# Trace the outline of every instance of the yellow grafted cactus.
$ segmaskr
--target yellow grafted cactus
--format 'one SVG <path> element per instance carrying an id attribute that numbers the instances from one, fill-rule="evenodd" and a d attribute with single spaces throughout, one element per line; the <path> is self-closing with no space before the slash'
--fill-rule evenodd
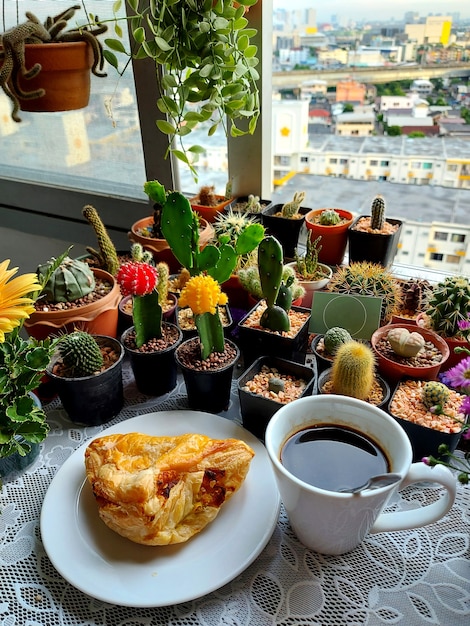
<path id="1" fill-rule="evenodd" d="M 219 283 L 209 276 L 203 275 L 198 275 L 191 278 L 186 284 L 181 293 L 178 304 L 182 307 L 190 307 L 194 315 L 198 315 L 206 313 L 216 314 L 217 305 L 226 305 L 228 300 L 226 294 L 221 291 Z"/>

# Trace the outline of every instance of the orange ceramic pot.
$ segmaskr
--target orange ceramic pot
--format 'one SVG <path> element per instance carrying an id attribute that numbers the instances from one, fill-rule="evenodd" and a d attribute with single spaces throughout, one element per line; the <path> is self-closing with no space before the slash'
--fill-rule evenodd
<path id="1" fill-rule="evenodd" d="M 41 341 L 51 335 L 55 336 L 72 331 L 76 328 L 83 330 L 95 335 L 105 335 L 116 339 L 118 322 L 118 305 L 121 299 L 121 293 L 118 283 L 112 275 L 102 269 L 92 269 L 94 277 L 109 281 L 112 285 L 111 291 L 102 298 L 81 307 L 50 311 L 35 311 L 24 323 L 24 327 L 29 335 Z"/>
<path id="2" fill-rule="evenodd" d="M 233 198 L 227 199 L 223 196 L 216 196 L 216 200 L 218 201 L 218 204 L 214 206 L 210 206 L 198 205 L 196 197 L 190 198 L 189 202 L 190 202 L 192 209 L 208 222 L 212 223 L 216 221 L 217 217 L 224 209 L 228 205 L 233 202 Z"/>
<path id="3" fill-rule="evenodd" d="M 346 221 L 340 224 L 326 226 L 314 222 L 315 218 L 323 212 L 325 208 L 311 210 L 305 217 L 305 223 L 311 238 L 313 240 L 321 236 L 321 249 L 318 256 L 318 260 L 323 263 L 334 266 L 342 263 L 346 250 L 348 238 L 348 229 L 353 220 L 353 214 L 346 210 L 337 208 L 333 209 Z"/>
<path id="4" fill-rule="evenodd" d="M 19 76 L 19 85 L 26 93 L 41 88 L 45 90 L 45 95 L 39 98 L 27 99 L 20 99 L 20 106 L 23 111 L 41 112 L 50 111 L 63 111 L 81 109 L 88 105 L 90 93 L 90 72 L 93 62 L 93 52 L 91 46 L 85 41 L 67 42 L 32 44 L 25 44 L 25 55 L 26 67 L 29 69 L 37 63 L 41 64 L 41 71 L 33 78 L 26 80 Z"/>
<path id="5" fill-rule="evenodd" d="M 168 243 L 165 238 L 159 239 L 142 235 L 141 231 L 153 224 L 153 215 L 139 220 L 132 225 L 131 230 L 128 234 L 129 240 L 133 243 L 140 243 L 144 249 L 152 252 L 155 262 L 166 262 L 168 265 L 172 274 L 178 273 L 182 265 L 178 262 L 170 248 Z M 199 242 L 202 249 L 212 238 L 214 234 L 214 228 L 209 224 L 207 220 L 200 218 Z"/>

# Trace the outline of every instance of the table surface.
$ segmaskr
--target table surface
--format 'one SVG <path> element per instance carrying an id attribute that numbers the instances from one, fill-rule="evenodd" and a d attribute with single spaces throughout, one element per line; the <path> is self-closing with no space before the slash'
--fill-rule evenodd
<path id="1" fill-rule="evenodd" d="M 436 624 L 457 626 L 470 624 L 470 487 L 458 486 L 457 500 L 451 511 L 439 522 L 421 529 L 372 535 L 351 553 L 340 556 L 324 556 L 304 548 L 294 536 L 283 508 L 271 539 L 259 557 L 243 572 L 226 585 L 204 597 L 174 606 L 151 608 L 136 608 L 110 605 L 86 595 L 65 581 L 49 561 L 41 541 L 39 522 L 42 503 L 52 478 L 75 449 L 107 427 L 139 415 L 161 410 L 188 410 L 184 384 L 180 378 L 174 392 L 158 398 L 143 396 L 137 391 L 129 366 L 124 364 L 125 407 L 116 418 L 102 427 L 85 427 L 71 423 L 57 398 L 45 407 L 52 430 L 41 447 L 40 456 L 22 477 L 4 485 L 0 500 L 0 626 L 160 626 L 167 624 L 174 626 L 228 626 L 295 625 L 339 626 L 343 624 L 375 626 L 392 625 L 414 626 Z M 436 497 L 437 489 L 415 487 L 397 493 L 388 505 L 390 509 L 406 509 L 416 507 Z M 235 379 L 233 380 L 230 408 L 220 416 L 241 423 Z"/>

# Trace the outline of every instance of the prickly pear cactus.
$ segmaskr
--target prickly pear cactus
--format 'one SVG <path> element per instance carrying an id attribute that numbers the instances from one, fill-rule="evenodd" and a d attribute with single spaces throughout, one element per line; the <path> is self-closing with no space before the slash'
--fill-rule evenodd
<path id="1" fill-rule="evenodd" d="M 384 227 L 385 219 L 385 203 L 384 199 L 381 195 L 377 195 L 374 199 L 371 206 L 371 228 L 374 230 L 380 230 Z"/>
<path id="2" fill-rule="evenodd" d="M 57 268 L 50 275 L 43 288 L 43 292 L 47 300 L 54 303 L 65 302 L 72 302 L 92 292 L 95 287 L 95 280 L 94 275 L 90 267 L 84 262 L 66 256 Z M 51 266 L 53 266 L 55 259 L 51 260 L 38 267 L 37 272 L 40 282 L 43 283 L 49 274 Z"/>
<path id="3" fill-rule="evenodd" d="M 263 313 L 260 322 L 260 326 L 276 331 L 288 331 L 290 328 L 290 322 L 286 311 L 280 306 L 275 304 L 279 291 L 281 283 L 283 270 L 283 254 L 282 247 L 278 240 L 272 236 L 267 236 L 260 243 L 258 249 L 258 264 L 261 286 L 264 298 L 266 299 L 267 307 Z"/>
<path id="4" fill-rule="evenodd" d="M 67 373 L 69 377 L 83 377 L 91 375 L 100 370 L 103 365 L 103 357 L 99 346 L 94 337 L 88 333 L 83 331 L 76 331 L 65 335 L 59 340 L 58 349 L 63 362 L 67 369 Z"/>
<path id="5" fill-rule="evenodd" d="M 338 349 L 342 344 L 352 340 L 350 333 L 345 329 L 341 327 L 332 327 L 325 332 L 324 337 L 324 347 L 327 353 L 331 355 L 335 354 Z"/>
<path id="6" fill-rule="evenodd" d="M 197 214 L 193 212 L 188 199 L 178 192 L 173 192 L 168 194 L 162 212 L 162 221 L 161 226 L 162 232 L 170 247 L 173 253 L 181 265 L 189 270 L 193 276 L 199 269 L 195 267 L 196 261 L 195 256 L 198 250 L 199 231 Z"/>
<path id="7" fill-rule="evenodd" d="M 340 223 L 341 219 L 340 215 L 333 209 L 325 209 L 320 215 L 319 221 L 320 225 L 326 225 L 324 226 L 335 225 Z"/>
<path id="8" fill-rule="evenodd" d="M 449 389 L 443 384 L 439 382 L 433 381 L 427 381 L 422 390 L 422 400 L 424 405 L 428 408 L 439 405 L 439 406 L 443 407 L 447 401 L 449 396 Z"/>

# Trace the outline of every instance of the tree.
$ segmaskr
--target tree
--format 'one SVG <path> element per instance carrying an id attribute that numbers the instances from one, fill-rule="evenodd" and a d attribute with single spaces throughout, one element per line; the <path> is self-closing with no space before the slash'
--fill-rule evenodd
<path id="1" fill-rule="evenodd" d="M 388 136 L 397 136 L 402 135 L 402 131 L 401 127 L 394 125 L 396 126 L 388 126 L 386 130 Z"/>
<path id="2" fill-rule="evenodd" d="M 343 106 L 343 113 L 354 112 L 354 106 L 350 103 L 345 103 Z"/>
<path id="3" fill-rule="evenodd" d="M 421 131 L 413 131 L 409 133 L 408 132 L 408 137 L 413 138 L 423 138 L 425 137 L 425 133 Z M 401 132 L 400 133 L 401 135 Z"/>

